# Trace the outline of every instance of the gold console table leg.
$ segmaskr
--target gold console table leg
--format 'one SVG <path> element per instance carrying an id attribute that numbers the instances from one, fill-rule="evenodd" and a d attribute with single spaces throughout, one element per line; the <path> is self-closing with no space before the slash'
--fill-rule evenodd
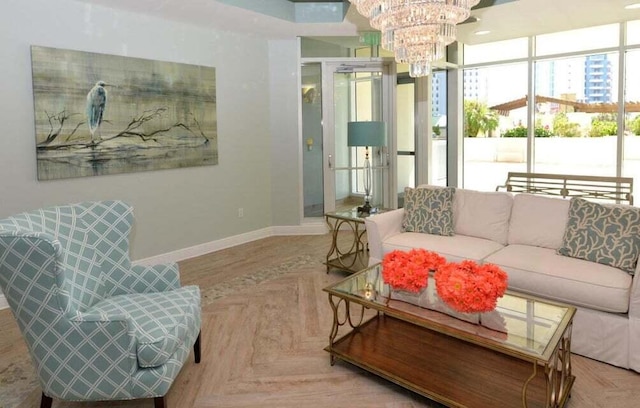
<path id="1" fill-rule="evenodd" d="M 362 218 L 343 218 L 327 213 L 325 216 L 325 220 L 331 232 L 332 243 L 326 257 L 327 274 L 332 267 L 354 273 L 366 267 L 368 263 L 368 256 L 364 239 L 366 231 L 364 227 L 364 222 Z M 338 241 L 339 233 L 342 228 L 351 230 L 351 240 L 346 248 L 340 248 Z"/>

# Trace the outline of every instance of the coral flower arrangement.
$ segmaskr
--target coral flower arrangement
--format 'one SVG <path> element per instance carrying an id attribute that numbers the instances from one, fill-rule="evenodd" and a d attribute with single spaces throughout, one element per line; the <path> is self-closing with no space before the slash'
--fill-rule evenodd
<path id="1" fill-rule="evenodd" d="M 446 264 L 446 259 L 437 253 L 421 249 L 413 249 L 407 252 L 395 250 L 385 255 L 382 261 L 382 273 L 384 281 L 394 289 L 417 293 L 426 288 L 430 271 L 436 271 Z"/>
<path id="2" fill-rule="evenodd" d="M 498 266 L 491 264 L 480 265 L 472 261 L 463 261 L 459 263 L 449 263 L 437 269 L 435 276 L 437 293 L 450 307 L 457 311 L 466 313 L 491 311 L 495 309 L 499 297 L 503 296 L 507 288 L 507 274 Z"/>

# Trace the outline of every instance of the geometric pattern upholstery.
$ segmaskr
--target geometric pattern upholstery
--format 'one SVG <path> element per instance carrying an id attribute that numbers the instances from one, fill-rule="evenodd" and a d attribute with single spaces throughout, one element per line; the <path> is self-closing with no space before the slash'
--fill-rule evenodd
<path id="1" fill-rule="evenodd" d="M 48 396 L 66 400 L 106 400 L 160 397 L 166 394 L 187 358 L 199 334 L 201 325 L 200 292 L 197 286 L 180 287 L 178 265 L 132 266 L 129 256 L 129 236 L 133 220 L 132 208 L 121 201 L 98 201 L 48 208 L 20 214 L 0 221 L 0 286 L 18 323 L 29 349 L 43 393 Z"/>
<path id="2" fill-rule="evenodd" d="M 196 287 L 190 286 L 163 293 L 151 293 L 120 295 L 108 298 L 96 304 L 85 313 L 77 318 L 82 321 L 94 321 L 102 319 L 106 316 L 122 316 L 127 320 L 136 340 L 136 353 L 139 367 L 156 367 L 166 363 L 175 352 L 185 337 L 189 328 L 196 325 L 195 317 L 198 313 L 193 309 L 199 306 L 192 301 L 200 297 Z"/>

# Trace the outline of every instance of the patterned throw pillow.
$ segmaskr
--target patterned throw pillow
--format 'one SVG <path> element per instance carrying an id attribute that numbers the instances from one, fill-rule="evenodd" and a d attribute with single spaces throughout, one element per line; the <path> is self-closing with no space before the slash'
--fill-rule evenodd
<path id="1" fill-rule="evenodd" d="M 454 235 L 453 209 L 453 199 L 455 192 L 455 188 L 451 187 L 443 188 L 418 188 L 416 189 L 405 187 L 404 216 L 402 226 L 405 232 L 417 232 L 438 235 L 450 236 Z"/>
<path id="2" fill-rule="evenodd" d="M 619 268 L 633 275 L 635 270 L 640 252 L 640 208 L 597 204 L 580 198 L 573 198 L 570 203 L 567 226 L 565 230 L 562 247 L 557 250 L 558 254 L 587 260 Z"/>

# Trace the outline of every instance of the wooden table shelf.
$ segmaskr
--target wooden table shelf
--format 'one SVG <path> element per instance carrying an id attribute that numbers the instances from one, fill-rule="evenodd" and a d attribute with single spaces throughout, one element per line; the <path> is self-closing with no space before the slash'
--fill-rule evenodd
<path id="1" fill-rule="evenodd" d="M 440 333 L 381 314 L 343 337 L 325 350 L 337 357 L 433 400 L 452 407 L 484 408 L 491 407 L 522 407 L 522 386 L 532 373 L 532 364 Z M 546 400 L 544 370 L 540 369 L 527 388 L 527 408 L 544 408 Z"/>
<path id="2" fill-rule="evenodd" d="M 510 291 L 499 299 L 495 310 L 479 315 L 476 323 L 469 323 L 446 313 L 402 301 L 392 299 L 389 287 L 383 282 L 381 265 L 377 264 L 350 276 L 326 288 L 333 313 L 333 323 L 326 351 L 330 353 L 331 364 L 341 359 L 449 407 L 484 408 L 522 407 L 527 408 L 561 408 L 566 405 L 575 379 L 571 366 L 571 335 L 575 307 Z"/>

